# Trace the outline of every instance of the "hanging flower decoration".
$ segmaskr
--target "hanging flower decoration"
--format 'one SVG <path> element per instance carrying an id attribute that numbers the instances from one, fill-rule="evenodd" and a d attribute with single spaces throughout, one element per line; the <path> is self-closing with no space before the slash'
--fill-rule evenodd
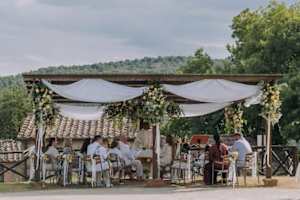
<path id="1" fill-rule="evenodd" d="M 281 86 L 279 85 L 274 85 L 266 84 L 263 89 L 263 93 L 261 101 L 262 109 L 261 116 L 268 120 L 268 117 L 273 125 L 277 123 L 279 123 L 278 122 L 282 115 L 281 112 L 281 106 L 282 102 L 280 98 L 280 94 Z"/>
<path id="2" fill-rule="evenodd" d="M 42 123 L 43 121 L 47 125 L 53 125 L 56 112 L 56 109 L 54 108 L 54 104 L 52 99 L 53 93 L 52 91 L 48 89 L 45 85 L 40 82 L 38 82 L 33 85 L 31 95 L 32 95 L 33 103 L 33 111 L 35 116 L 35 120 L 36 124 Z"/>
<path id="3" fill-rule="evenodd" d="M 167 118 L 176 118 L 180 116 L 182 112 L 178 104 L 166 100 L 166 96 L 163 94 L 163 90 L 160 85 L 154 84 L 149 87 L 140 98 L 118 103 L 109 104 L 104 111 L 104 115 L 106 115 L 110 118 L 117 118 L 122 121 L 125 118 L 131 119 L 131 120 L 136 122 L 139 121 L 150 124 L 154 124 L 162 122 Z"/>
<path id="4" fill-rule="evenodd" d="M 243 107 L 242 103 L 237 103 L 239 104 L 234 104 L 225 108 L 224 114 L 225 116 L 225 133 L 227 134 L 231 134 L 236 132 L 241 133 L 242 133 L 243 129 L 243 125 L 247 122 L 245 121 L 247 120 L 243 119 Z"/>

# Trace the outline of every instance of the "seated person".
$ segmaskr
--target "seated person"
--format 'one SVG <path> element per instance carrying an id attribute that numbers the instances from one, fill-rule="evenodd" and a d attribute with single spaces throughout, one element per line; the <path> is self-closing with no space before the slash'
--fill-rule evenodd
<path id="1" fill-rule="evenodd" d="M 57 149 L 57 142 L 56 138 L 50 138 L 47 147 L 46 145 L 46 150 L 45 154 L 46 154 L 53 157 L 54 158 L 55 158 L 59 155 L 59 151 Z"/>
<path id="2" fill-rule="evenodd" d="M 118 141 L 114 140 L 111 145 L 111 149 L 110 147 L 108 154 L 109 152 L 109 155 L 113 155 L 118 157 L 116 158 L 120 160 L 116 160 L 120 163 L 117 163 L 113 162 L 113 166 L 114 167 L 116 167 L 118 166 L 114 166 L 114 165 L 118 164 L 119 166 L 117 167 L 123 167 L 121 166 L 123 166 L 125 161 L 124 161 L 122 152 L 120 150 L 118 147 L 119 146 Z"/>
<path id="3" fill-rule="evenodd" d="M 108 138 L 103 138 L 103 145 L 102 146 L 106 149 L 108 150 L 109 148 L 109 142 Z"/>
<path id="4" fill-rule="evenodd" d="M 59 155 L 59 151 L 57 149 L 57 142 L 56 138 L 50 138 L 48 143 L 46 147 L 46 150 L 44 154 L 47 156 L 46 165 L 46 169 L 49 170 L 56 170 L 58 167 L 58 163 L 57 158 Z"/>
<path id="5" fill-rule="evenodd" d="M 234 136 L 235 141 L 231 149 L 232 153 L 233 151 L 237 151 L 238 152 L 237 167 L 238 168 L 240 168 L 244 166 L 245 164 L 245 160 L 246 154 L 251 153 L 252 153 L 252 149 L 250 144 L 249 143 L 243 136 L 241 133 L 235 133 Z"/>
<path id="6" fill-rule="evenodd" d="M 63 154 L 72 154 L 73 150 L 72 149 L 72 140 L 70 139 L 65 139 L 64 142 Z"/>
<path id="7" fill-rule="evenodd" d="M 209 150 L 210 146 L 208 145 L 206 145 L 204 151 L 205 152 L 200 153 L 200 154 L 196 160 L 195 159 L 194 166 L 199 168 L 203 168 L 205 164 L 207 164 L 209 161 Z"/>
<path id="8" fill-rule="evenodd" d="M 172 163 L 172 137 L 170 136 L 164 137 L 166 136 L 161 136 L 161 144 L 160 161 L 161 174 L 161 178 L 163 178 L 163 176 L 166 171 L 170 171 L 170 166 Z"/>
<path id="9" fill-rule="evenodd" d="M 209 149 L 209 163 L 206 164 L 204 168 L 204 183 L 208 185 L 213 184 L 215 184 L 217 181 L 217 172 L 212 169 L 213 167 L 214 169 L 215 170 L 228 169 L 229 165 L 229 163 L 225 163 L 224 160 L 224 156 L 227 156 L 228 154 L 228 150 L 227 146 L 223 143 L 222 143 L 219 135 L 214 135 L 215 144 Z M 223 173 L 222 176 L 224 180 L 228 174 Z M 212 180 L 212 175 L 214 178 L 214 180 Z"/>
<path id="10" fill-rule="evenodd" d="M 101 173 L 103 176 L 106 188 L 107 187 L 111 187 L 110 179 L 109 174 L 109 165 L 107 160 L 108 154 L 107 150 L 103 147 L 103 141 L 101 136 L 99 135 L 98 135 L 94 137 L 93 141 L 88 147 L 87 151 L 87 155 L 92 156 L 90 157 L 98 156 L 100 159 L 100 163 L 97 163 L 96 166 L 96 171 Z M 91 171 L 91 169 L 87 169 L 90 171 Z"/>
<path id="11" fill-rule="evenodd" d="M 89 144 L 90 146 L 91 140 L 92 139 L 88 138 L 86 139 L 85 139 L 81 147 L 80 152 L 82 155 L 87 155 L 87 151 Z"/>
<path id="12" fill-rule="evenodd" d="M 123 160 L 124 160 L 125 164 L 125 166 L 130 166 L 135 168 L 136 170 L 137 179 L 139 180 L 143 180 L 143 166 L 140 160 L 137 160 L 135 156 L 136 154 L 136 152 L 133 152 L 128 144 L 128 142 L 125 136 L 121 136 L 120 139 L 120 141 L 118 143 L 119 150 L 121 151 Z"/>

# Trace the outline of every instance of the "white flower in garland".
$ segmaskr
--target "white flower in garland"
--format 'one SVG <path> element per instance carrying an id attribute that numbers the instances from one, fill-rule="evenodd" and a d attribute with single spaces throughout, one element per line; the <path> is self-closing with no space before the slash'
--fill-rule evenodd
<path id="1" fill-rule="evenodd" d="M 133 101 L 127 101 L 121 103 L 123 106 L 119 106 L 120 103 L 117 103 L 108 105 L 104 113 L 110 118 L 118 118 L 120 121 L 124 118 L 128 118 L 134 121 L 141 121 L 145 123 L 152 124 L 159 123 L 163 121 L 167 118 L 172 118 L 179 117 L 182 112 L 178 104 L 171 102 L 167 101 L 165 95 L 163 94 L 163 90 L 160 85 L 151 85 L 142 97 Z"/>

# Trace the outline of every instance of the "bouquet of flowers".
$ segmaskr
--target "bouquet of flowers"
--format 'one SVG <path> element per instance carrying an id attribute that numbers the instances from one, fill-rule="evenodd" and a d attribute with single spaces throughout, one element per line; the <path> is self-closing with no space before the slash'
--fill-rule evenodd
<path id="1" fill-rule="evenodd" d="M 282 103 L 280 97 L 280 89 L 281 89 L 279 85 L 274 85 L 266 84 L 264 88 L 263 89 L 263 93 L 261 101 L 261 105 L 263 106 L 261 114 L 265 119 L 270 119 L 272 124 L 277 124 L 282 115 L 281 112 L 281 105 Z"/>
<path id="2" fill-rule="evenodd" d="M 162 122 L 167 117 L 172 118 L 179 117 L 182 112 L 180 108 L 176 103 L 167 101 L 165 95 L 163 94 L 163 90 L 160 85 L 154 84 L 149 87 L 147 91 L 145 91 L 142 97 L 128 101 L 111 104 L 108 105 L 104 111 L 104 115 L 106 115 L 110 118 L 117 118 L 120 120 L 126 118 L 130 119 L 135 122 L 138 121 L 143 121 L 144 123 L 153 124 Z"/>
<path id="3" fill-rule="evenodd" d="M 231 134 L 235 132 L 237 132 L 242 133 L 243 127 L 243 126 L 246 122 L 243 118 L 243 112 L 242 105 L 240 102 L 239 104 L 235 104 L 225 108 L 225 113 L 224 111 L 225 117 L 225 133 L 227 134 Z"/>
<path id="4" fill-rule="evenodd" d="M 56 110 L 54 107 L 53 101 L 52 100 L 53 92 L 51 91 L 44 85 L 40 82 L 37 83 L 33 85 L 31 93 L 33 101 L 33 110 L 35 117 L 35 121 L 37 125 L 43 121 L 48 125 L 53 125 L 55 116 L 56 114 Z"/>

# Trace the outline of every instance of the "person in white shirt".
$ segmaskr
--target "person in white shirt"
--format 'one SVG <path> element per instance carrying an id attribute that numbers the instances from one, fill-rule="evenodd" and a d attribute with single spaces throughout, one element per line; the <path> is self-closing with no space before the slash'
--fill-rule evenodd
<path id="1" fill-rule="evenodd" d="M 138 181 L 139 180 L 143 180 L 143 166 L 140 160 L 136 160 L 135 153 L 131 150 L 129 145 L 127 143 L 127 138 L 121 135 L 118 147 L 122 154 L 122 159 L 124 160 L 125 164 L 125 166 L 130 166 L 136 169 L 136 173 Z"/>
<path id="2" fill-rule="evenodd" d="M 164 167 L 171 164 L 172 160 L 172 145 L 171 140 L 173 140 L 165 137 L 166 136 L 161 136 L 161 145 L 160 160 L 160 164 L 163 168 Z"/>
<path id="3" fill-rule="evenodd" d="M 57 158 L 59 155 L 59 151 L 57 149 L 57 142 L 56 138 L 50 138 L 48 143 L 46 147 L 46 150 L 44 154 L 48 156 L 48 160 L 46 160 L 45 164 L 45 168 L 48 170 L 56 170 L 58 167 L 58 163 Z"/>
<path id="4" fill-rule="evenodd" d="M 56 158 L 59 154 L 59 151 L 57 149 L 57 140 L 54 138 L 50 138 L 47 147 L 46 145 L 46 150 L 45 154 L 46 154 L 52 157 L 52 158 Z"/>
<path id="5" fill-rule="evenodd" d="M 117 163 L 121 168 L 122 166 L 125 162 L 123 158 L 123 157 L 122 153 L 118 147 L 119 143 L 117 141 L 113 141 L 111 145 L 111 148 L 110 148 L 108 153 L 111 155 L 115 155 L 117 156 L 119 160 L 117 161 L 120 163 Z M 117 166 L 112 166 L 115 167 Z"/>
<path id="6" fill-rule="evenodd" d="M 87 151 L 87 155 L 92 156 L 90 157 L 99 156 L 101 163 L 98 163 L 96 166 L 96 171 L 101 173 L 99 174 L 102 175 L 103 175 L 106 187 L 111 187 L 110 179 L 109 174 L 109 165 L 107 160 L 108 156 L 108 154 L 107 149 L 102 146 L 103 144 L 102 138 L 100 135 L 96 135 L 98 136 L 95 136 L 92 143 L 88 146 Z M 87 169 L 90 170 L 92 169 Z"/>
<path id="7" fill-rule="evenodd" d="M 252 152 L 252 149 L 250 143 L 245 139 L 241 133 L 235 133 L 234 136 L 235 141 L 231 149 L 232 153 L 233 151 L 237 151 L 238 152 L 237 167 L 243 167 L 245 163 L 245 159 L 246 155 L 247 154 Z"/>

